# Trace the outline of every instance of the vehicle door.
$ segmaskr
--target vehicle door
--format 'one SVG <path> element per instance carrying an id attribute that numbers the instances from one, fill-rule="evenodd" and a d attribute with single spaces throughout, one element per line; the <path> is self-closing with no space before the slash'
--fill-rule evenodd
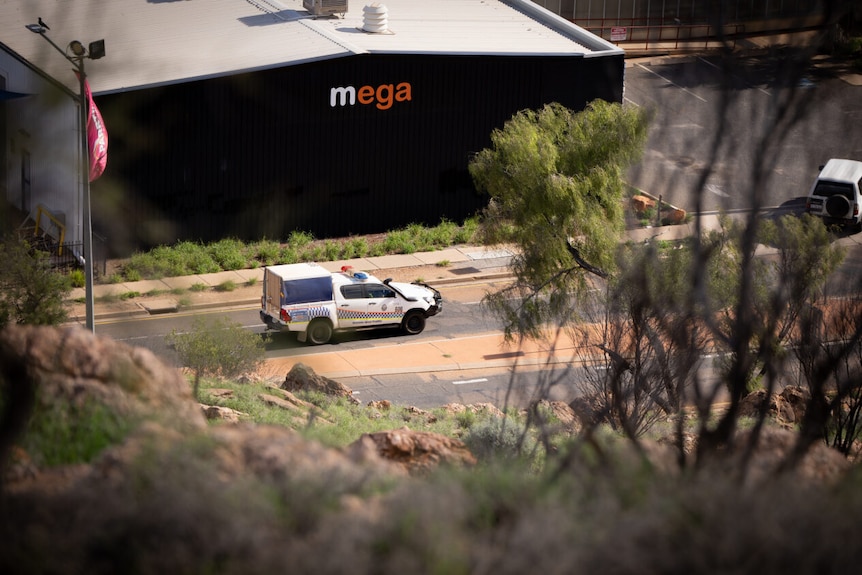
<path id="1" fill-rule="evenodd" d="M 363 283 L 366 299 L 366 303 L 367 325 L 372 325 L 399 324 L 404 314 L 403 302 L 394 290 L 387 286 L 380 283 Z"/>
<path id="2" fill-rule="evenodd" d="M 353 328 L 360 327 L 367 324 L 367 300 L 362 284 L 348 284 L 340 286 L 339 290 L 340 294 L 340 300 L 337 306 L 338 321 L 341 328 Z"/>

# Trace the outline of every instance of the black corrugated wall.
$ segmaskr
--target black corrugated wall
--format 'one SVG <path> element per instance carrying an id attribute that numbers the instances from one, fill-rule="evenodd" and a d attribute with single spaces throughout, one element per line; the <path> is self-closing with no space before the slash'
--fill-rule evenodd
<path id="1" fill-rule="evenodd" d="M 93 184 L 95 228 L 120 252 L 184 239 L 210 241 L 226 237 L 284 239 L 293 230 L 307 231 L 319 238 L 389 231 L 413 222 L 434 225 L 444 218 L 459 222 L 484 206 L 486 199 L 476 194 L 466 168 L 471 155 L 489 145 L 489 134 L 519 110 L 555 101 L 580 110 L 592 99 L 622 101 L 624 62 L 622 55 L 591 58 L 400 55 L 362 55 L 227 77 L 105 96 L 97 99 L 111 137 L 107 174 Z M 331 88 L 370 86 L 375 93 L 370 104 L 331 105 Z M 405 99 L 408 83 L 410 100 L 389 102 L 388 84 Z"/>

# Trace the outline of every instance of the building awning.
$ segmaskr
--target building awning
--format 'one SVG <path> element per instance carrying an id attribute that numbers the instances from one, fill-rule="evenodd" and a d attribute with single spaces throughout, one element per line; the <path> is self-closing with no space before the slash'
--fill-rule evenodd
<path id="1" fill-rule="evenodd" d="M 31 94 L 18 93 L 5 90 L 0 90 L 0 101 L 4 101 L 14 99 L 25 97 Z"/>

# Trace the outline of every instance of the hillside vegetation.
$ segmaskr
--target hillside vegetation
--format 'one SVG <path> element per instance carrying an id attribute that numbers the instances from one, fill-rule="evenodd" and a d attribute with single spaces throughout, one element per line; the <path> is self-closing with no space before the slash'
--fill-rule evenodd
<path id="1" fill-rule="evenodd" d="M 796 471 L 777 472 L 776 458 L 792 445 L 787 433 L 771 425 L 751 459 L 734 450 L 696 468 L 681 466 L 657 435 L 638 450 L 604 425 L 591 426 L 566 418 L 559 405 L 545 402 L 523 412 L 500 412 L 486 406 L 451 406 L 426 412 L 406 406 L 357 404 L 348 395 L 282 389 L 280 381 L 202 381 L 203 402 L 235 410 L 236 422 L 220 419 L 207 423 L 186 379 L 149 353 L 80 330 L 12 326 L 0 332 L 3 402 L 3 480 L 0 498 L 0 571 L 10 573 L 447 573 L 716 573 L 856 573 L 862 554 L 858 535 L 862 512 L 862 473 L 825 445 L 812 450 Z M 379 446 L 380 430 L 388 431 L 390 459 Z M 407 457 L 426 458 L 425 465 L 409 467 Z M 435 439 L 442 448 L 429 460 Z"/>

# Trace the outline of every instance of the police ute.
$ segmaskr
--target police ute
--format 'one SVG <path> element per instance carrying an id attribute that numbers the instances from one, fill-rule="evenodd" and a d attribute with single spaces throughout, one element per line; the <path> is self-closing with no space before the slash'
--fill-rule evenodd
<path id="1" fill-rule="evenodd" d="M 388 279 L 381 281 L 366 272 L 356 272 L 346 265 L 340 272 L 332 273 L 316 263 L 299 263 L 264 267 L 260 317 L 268 330 L 297 332 L 299 341 L 317 345 L 328 343 L 334 331 L 381 328 L 399 326 L 406 334 L 419 334 L 424 330 L 426 319 L 439 313 L 442 308 L 442 297 L 438 290 L 419 282 L 407 283 L 395 282 Z"/>

